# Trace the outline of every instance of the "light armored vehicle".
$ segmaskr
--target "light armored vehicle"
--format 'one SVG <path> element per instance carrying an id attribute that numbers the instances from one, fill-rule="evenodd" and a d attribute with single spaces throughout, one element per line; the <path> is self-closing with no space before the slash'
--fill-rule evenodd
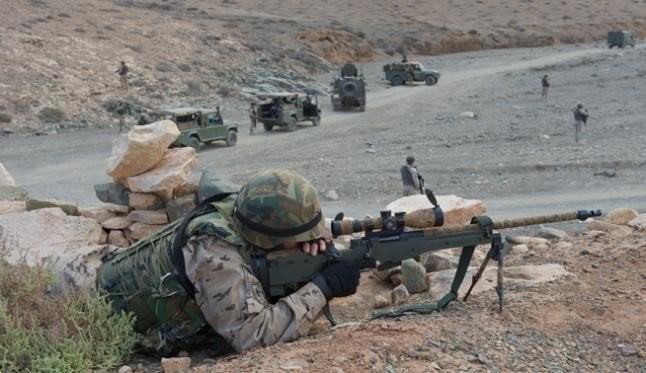
<path id="1" fill-rule="evenodd" d="M 193 108 L 181 108 L 165 110 L 160 113 L 161 117 L 174 121 L 181 133 L 180 137 L 173 143 L 173 146 L 190 146 L 196 149 L 203 143 L 224 140 L 227 146 L 233 146 L 237 143 L 238 124 L 224 124 L 223 120 L 218 107 L 216 110 Z"/>
<path id="2" fill-rule="evenodd" d="M 610 49 L 614 47 L 624 48 L 626 46 L 631 46 L 633 49 L 635 46 L 635 40 L 631 32 L 627 31 L 612 31 L 607 33 L 607 42 Z"/>
<path id="3" fill-rule="evenodd" d="M 316 97 L 308 94 L 283 92 L 273 94 L 259 95 L 257 98 L 258 102 L 257 107 L 257 117 L 258 121 L 262 122 L 265 131 L 271 131 L 275 126 L 284 127 L 289 131 L 296 130 L 299 122 L 307 121 L 311 121 L 314 126 L 319 126 L 321 118 L 321 110 Z"/>
<path id="4" fill-rule="evenodd" d="M 439 71 L 425 68 L 421 63 L 417 62 L 403 60 L 402 62 L 390 63 L 383 66 L 383 70 L 385 74 L 385 79 L 389 81 L 392 86 L 397 86 L 412 82 L 425 82 L 426 85 L 435 85 L 438 81 L 441 75 Z"/>
<path id="5" fill-rule="evenodd" d="M 332 107 L 334 111 L 345 110 L 352 110 L 365 111 L 366 105 L 366 83 L 363 76 L 354 64 L 348 63 L 342 67 L 332 83 L 333 91 L 331 97 Z"/>

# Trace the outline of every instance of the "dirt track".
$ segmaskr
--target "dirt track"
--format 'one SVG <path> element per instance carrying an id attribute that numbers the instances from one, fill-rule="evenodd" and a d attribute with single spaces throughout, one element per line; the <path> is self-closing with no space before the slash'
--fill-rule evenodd
<path id="1" fill-rule="evenodd" d="M 351 215 L 374 213 L 400 194 L 399 167 L 407 154 L 415 155 L 428 184 L 439 194 L 453 194 L 485 200 L 492 216 L 508 216 L 578 208 L 609 208 L 624 205 L 646 210 L 646 190 L 643 186 L 646 162 L 646 129 L 639 97 L 646 97 L 645 71 L 643 65 L 646 49 L 639 46 L 633 50 L 608 50 L 603 45 L 574 47 L 498 50 L 417 59 L 443 72 L 438 86 L 386 88 L 381 82 L 381 63 L 365 65 L 363 69 L 369 81 L 368 110 L 364 113 L 332 113 L 326 97 L 320 97 L 323 104 L 323 121 L 320 127 L 314 128 L 307 124 L 294 133 L 279 131 L 248 136 L 248 123 L 242 118 L 238 145 L 230 149 L 218 144 L 204 146 L 199 154 L 201 167 L 215 169 L 240 183 L 256 171 L 270 167 L 291 167 L 310 178 L 322 193 L 333 188 L 340 197 L 338 201 L 325 201 L 326 215 L 342 210 Z M 96 204 L 92 184 L 109 181 L 103 170 L 115 130 L 85 130 L 61 135 L 0 138 L 0 158 L 19 183 L 25 185 L 33 195 L 44 195 L 89 205 Z M 586 145 L 574 145 L 571 108 L 581 100 L 592 113 Z M 540 99 L 539 82 L 544 72 L 550 74 L 553 86 L 548 102 Z M 615 169 L 617 176 L 612 178 L 593 175 L 608 168 Z M 473 111 L 478 118 L 460 118 L 462 111 Z M 330 76 L 321 76 L 319 80 L 326 82 Z"/>

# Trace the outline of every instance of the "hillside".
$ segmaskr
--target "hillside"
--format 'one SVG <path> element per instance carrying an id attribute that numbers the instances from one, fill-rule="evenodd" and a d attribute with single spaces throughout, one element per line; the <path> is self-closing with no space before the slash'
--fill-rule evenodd
<path id="1" fill-rule="evenodd" d="M 235 1 L 175 0 L 161 1 L 107 0 L 102 1 L 18 0 L 1 2 L 0 7 L 0 127 L 4 132 L 45 131 L 81 127 L 103 127 L 113 124 L 115 119 L 110 112 L 116 99 L 131 103 L 132 112 L 128 120 L 134 121 L 143 110 L 184 105 L 221 105 L 228 118 L 242 116 L 245 101 L 255 93 L 273 90 L 308 90 L 322 93 L 328 87 L 309 78 L 308 74 L 332 71 L 336 64 L 349 60 L 365 62 L 398 57 L 397 52 L 430 55 L 480 49 L 548 45 L 602 40 L 609 29 L 620 28 L 629 29 L 640 35 L 646 34 L 646 8 L 643 1 L 595 2 L 590 0 L 536 1 L 526 0 L 512 6 L 501 0 L 457 0 L 419 5 L 412 1 L 360 1 L 351 3 L 335 0 L 312 5 L 297 1 Z M 130 66 L 130 90 L 120 91 L 116 70 L 121 59 Z"/>

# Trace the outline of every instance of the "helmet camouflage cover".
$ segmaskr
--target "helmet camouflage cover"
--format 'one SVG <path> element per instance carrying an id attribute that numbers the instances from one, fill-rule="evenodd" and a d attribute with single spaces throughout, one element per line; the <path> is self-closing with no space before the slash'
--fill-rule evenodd
<path id="1" fill-rule="evenodd" d="M 269 170 L 254 175 L 242 188 L 239 194 L 234 208 L 233 221 L 236 230 L 245 240 L 258 247 L 266 249 L 274 248 L 283 243 L 289 241 L 303 242 L 325 237 L 325 220 L 322 215 L 317 190 L 304 178 L 295 172 L 287 170 Z"/>

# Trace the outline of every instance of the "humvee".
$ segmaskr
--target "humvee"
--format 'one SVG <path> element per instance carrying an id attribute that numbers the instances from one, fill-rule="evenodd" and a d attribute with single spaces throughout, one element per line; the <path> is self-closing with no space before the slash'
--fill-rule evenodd
<path id="1" fill-rule="evenodd" d="M 190 146 L 198 150 L 201 143 L 211 142 L 221 140 L 225 141 L 227 146 L 234 146 L 237 141 L 237 136 L 238 128 L 237 124 L 224 124 L 223 120 L 218 107 L 216 110 L 193 108 L 181 108 L 166 110 L 162 111 L 159 115 L 167 119 L 174 121 L 181 133 L 180 137 L 171 145 L 176 146 Z"/>
<path id="2" fill-rule="evenodd" d="M 633 36 L 631 32 L 627 31 L 612 31 L 607 33 L 607 42 L 610 49 L 616 46 L 620 48 L 624 48 L 625 46 L 630 45 L 633 49 L 635 46 L 635 41 Z"/>
<path id="3" fill-rule="evenodd" d="M 331 97 L 332 107 L 334 111 L 345 110 L 354 110 L 365 111 L 366 105 L 366 83 L 364 78 L 355 65 L 351 63 L 347 63 L 340 69 L 339 73 L 331 84 L 333 89 Z"/>
<path id="4" fill-rule="evenodd" d="M 389 81 L 392 86 L 397 86 L 402 85 L 408 82 L 425 82 L 426 85 L 435 85 L 438 81 L 441 75 L 439 71 L 430 69 L 426 70 L 424 66 L 418 62 L 408 61 L 404 61 L 395 63 L 390 63 L 383 66 L 383 70 L 385 74 L 385 78 Z"/>
<path id="5" fill-rule="evenodd" d="M 284 127 L 289 131 L 295 131 L 299 122 L 306 121 L 311 121 L 314 126 L 319 126 L 321 117 L 321 110 L 316 97 L 307 94 L 283 92 L 279 93 L 260 95 L 257 98 L 257 120 L 263 123 L 264 131 L 271 131 L 275 126 Z"/>

